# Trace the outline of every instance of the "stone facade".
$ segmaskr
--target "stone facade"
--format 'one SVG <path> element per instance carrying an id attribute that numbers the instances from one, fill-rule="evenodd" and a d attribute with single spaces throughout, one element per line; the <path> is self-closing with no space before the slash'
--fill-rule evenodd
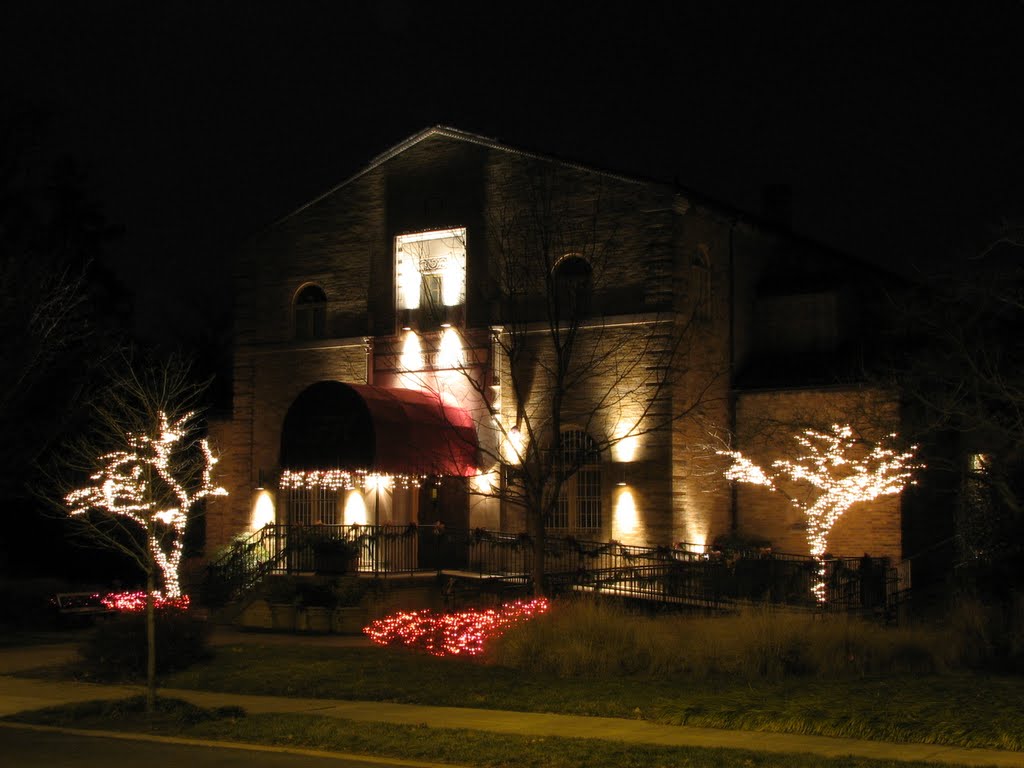
<path id="1" fill-rule="evenodd" d="M 850 401 L 873 402 L 876 417 L 896 421 L 895 404 L 880 393 L 786 387 L 763 390 L 754 371 L 774 370 L 790 359 L 832 355 L 861 327 L 841 313 L 848 277 L 858 270 L 840 257 L 800 243 L 673 189 L 538 157 L 453 129 L 437 128 L 420 133 L 381 156 L 354 177 L 269 227 L 241 252 L 235 270 L 234 398 L 232 419 L 210 425 L 222 458 L 219 478 L 231 495 L 209 503 L 207 541 L 214 549 L 268 517 L 288 521 L 287 503 L 280 491 L 282 427 L 289 409 L 306 387 L 321 381 L 430 390 L 459 405 L 478 428 L 480 476 L 416 489 L 388 488 L 382 514 L 379 486 L 373 501 L 377 521 L 431 523 L 435 517 L 464 525 L 523 531 L 525 515 L 500 492 L 509 481 L 509 436 L 520 429 L 544 445 L 567 431 L 589 436 L 595 451 L 594 487 L 574 480 L 569 492 L 594 498 L 595 525 L 567 527 L 575 536 L 649 545 L 676 543 L 704 545 L 736 529 L 770 539 L 780 551 L 806 552 L 789 510 L 749 489 L 734 489 L 721 475 L 729 462 L 715 451 L 730 445 L 770 453 L 771 444 L 755 445 L 764 416 L 793 421 L 808 411 L 818 420 L 851 412 Z M 559 368 L 553 347 L 550 298 L 563 288 L 552 282 L 566 261 L 583 265 L 571 280 L 586 280 L 586 316 L 576 329 L 566 381 L 555 385 L 546 373 Z M 899 503 L 893 499 L 841 524 L 835 531 L 836 555 L 900 555 Z M 444 231 L 455 244 L 441 266 L 416 261 L 415 286 L 400 283 L 398 241 Z M 431 298 L 428 269 L 436 269 L 436 291 L 463 279 L 464 298 L 443 308 L 444 327 L 427 326 L 425 305 L 408 306 Z M 310 284 L 323 291 L 317 338 L 300 338 L 295 299 Z M 552 401 L 563 400 L 553 420 Z"/>

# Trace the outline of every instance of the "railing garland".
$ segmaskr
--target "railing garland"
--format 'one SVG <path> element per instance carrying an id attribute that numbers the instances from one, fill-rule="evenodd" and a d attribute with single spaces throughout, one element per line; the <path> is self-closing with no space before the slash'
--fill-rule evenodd
<path id="1" fill-rule="evenodd" d="M 492 548 L 501 547 L 517 550 L 532 547 L 533 541 L 532 537 L 526 532 L 521 532 L 513 536 L 509 535 L 500 536 L 484 528 L 475 528 L 470 531 L 470 543 L 475 544 L 489 544 Z M 440 534 L 445 536 L 446 532 L 442 530 Z"/>
<path id="2" fill-rule="evenodd" d="M 625 545 L 615 540 L 595 542 L 548 535 L 545 542 L 550 577 L 555 585 L 622 590 L 644 595 L 726 602 L 749 599 L 802 604 L 807 593 L 806 582 L 818 573 L 819 559 L 771 552 L 765 548 L 747 550 L 715 549 L 701 554 L 681 545 L 650 547 Z M 519 578 L 530 571 L 531 535 L 494 532 L 482 528 L 445 530 L 443 526 L 418 526 L 413 523 L 400 526 L 302 526 L 272 525 L 235 542 L 222 559 L 210 565 L 208 585 L 229 599 L 244 591 L 268 573 L 309 570 L 313 563 L 308 552 L 316 541 L 345 541 L 353 550 L 363 572 L 397 572 L 402 570 L 458 568 Z M 864 574 L 857 558 L 826 559 L 830 588 L 830 607 L 857 606 L 862 601 L 858 585 Z M 876 559 L 875 572 L 888 566 Z M 433 547 L 426 543 L 432 538 L 441 546 Z M 473 553 L 472 546 L 488 545 Z"/>

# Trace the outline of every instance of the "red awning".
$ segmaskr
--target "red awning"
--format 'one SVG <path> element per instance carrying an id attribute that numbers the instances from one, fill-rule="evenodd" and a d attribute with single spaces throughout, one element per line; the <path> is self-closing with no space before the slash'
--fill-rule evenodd
<path id="1" fill-rule="evenodd" d="M 282 431 L 281 464 L 283 468 L 296 470 L 329 469 L 368 470 L 387 474 L 468 476 L 476 473 L 478 447 L 475 426 L 469 414 L 460 407 L 442 404 L 434 394 L 412 390 L 326 381 L 312 385 L 297 397 L 286 415 Z"/>

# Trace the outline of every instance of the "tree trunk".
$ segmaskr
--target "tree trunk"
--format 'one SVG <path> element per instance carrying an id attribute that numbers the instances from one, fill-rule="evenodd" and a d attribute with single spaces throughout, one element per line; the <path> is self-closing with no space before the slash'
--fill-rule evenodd
<path id="1" fill-rule="evenodd" d="M 156 629 L 154 596 L 155 582 L 152 565 L 147 572 L 146 593 L 146 627 L 147 649 L 147 674 L 146 711 L 148 715 L 152 715 L 155 709 L 156 687 Z"/>
<path id="2" fill-rule="evenodd" d="M 530 534 L 532 539 L 533 553 L 531 575 L 534 597 L 546 596 L 545 581 L 545 528 L 538 514 L 531 514 L 530 519 Z"/>

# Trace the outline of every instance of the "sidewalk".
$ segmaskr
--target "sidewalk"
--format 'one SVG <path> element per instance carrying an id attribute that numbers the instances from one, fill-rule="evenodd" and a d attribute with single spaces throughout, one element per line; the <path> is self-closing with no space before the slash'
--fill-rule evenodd
<path id="1" fill-rule="evenodd" d="M 829 757 L 853 756 L 904 761 L 914 760 L 980 766 L 988 765 L 1024 767 L 1024 753 L 918 744 L 900 744 L 852 739 L 662 725 L 636 720 L 370 702 L 256 696 L 161 688 L 160 695 L 179 698 L 204 707 L 236 705 L 251 713 L 298 713 L 355 720 L 429 726 L 439 728 L 462 728 L 506 734 L 594 739 L 671 746 L 741 749 L 779 753 L 809 753 Z M 26 679 L 9 676 L 15 655 L 23 665 L 33 655 L 24 649 L 0 649 L 0 715 L 62 703 L 134 695 L 144 690 L 139 686 L 113 686 Z M 56 647 L 42 646 L 39 655 L 51 658 L 61 655 Z"/>

